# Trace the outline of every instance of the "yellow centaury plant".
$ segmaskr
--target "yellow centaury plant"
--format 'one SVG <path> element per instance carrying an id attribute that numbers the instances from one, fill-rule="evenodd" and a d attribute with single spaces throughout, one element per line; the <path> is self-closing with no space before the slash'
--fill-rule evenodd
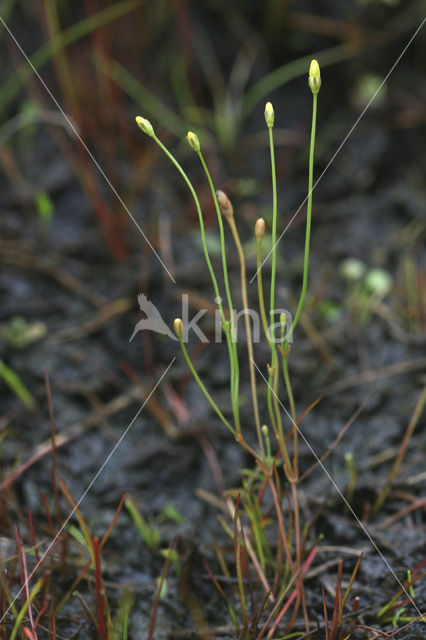
<path id="1" fill-rule="evenodd" d="M 235 341 L 236 332 L 232 298 L 229 285 L 224 231 L 222 217 L 228 222 L 239 257 L 241 273 L 241 289 L 244 311 L 248 311 L 245 258 L 235 221 L 232 204 L 224 192 L 215 190 L 210 174 L 203 157 L 200 142 L 196 133 L 188 131 L 187 140 L 191 147 L 198 155 L 209 183 L 219 223 L 223 273 L 228 307 L 226 315 L 224 310 L 217 280 L 210 258 L 206 242 L 203 217 L 199 200 L 193 185 L 177 160 L 156 136 L 153 126 L 147 119 L 137 115 L 136 121 L 140 129 L 155 141 L 172 162 L 184 179 L 192 194 L 198 213 L 203 248 L 220 313 L 224 333 L 227 341 L 230 367 L 230 390 L 234 421 L 233 425 L 225 418 L 197 374 L 191 362 L 182 338 L 183 332 L 181 319 L 175 319 L 174 327 L 185 357 L 197 382 L 216 413 L 241 444 L 247 446 L 242 435 L 239 411 L 239 363 Z M 258 250 L 257 271 L 259 302 L 264 332 L 271 350 L 271 361 L 268 367 L 268 408 L 271 424 L 276 434 L 284 459 L 284 465 L 289 479 L 297 477 L 297 429 L 294 429 L 294 458 L 292 464 L 287 452 L 278 402 L 278 382 L 279 378 L 278 357 L 274 329 L 277 227 L 277 195 L 273 132 L 275 117 L 273 106 L 269 101 L 265 107 L 265 121 L 268 128 L 270 145 L 273 202 L 272 247 L 270 252 L 272 256 L 269 315 L 272 329 L 268 328 L 263 292 L 261 261 L 261 246 L 266 224 L 262 218 L 256 222 L 255 229 Z M 316 120 L 316 102 L 321 83 L 320 69 L 317 60 L 312 60 L 309 71 L 308 83 L 313 95 L 313 108 L 309 166 L 308 200 L 302 289 L 294 319 L 290 327 L 286 327 L 286 339 L 279 349 L 282 356 L 283 375 L 290 405 L 292 420 L 296 420 L 295 406 L 288 371 L 289 343 L 299 319 L 305 299 L 307 285 L 311 226 L 313 174 L 313 161 Z M 252 401 L 259 448 L 261 457 L 266 456 L 259 414 L 250 322 L 249 315 L 245 313 L 245 318 Z M 285 318 L 281 317 L 281 335 L 285 333 Z"/>
<path id="2" fill-rule="evenodd" d="M 212 265 L 206 240 L 203 216 L 198 196 L 189 178 L 177 160 L 158 138 L 151 123 L 141 116 L 135 117 L 139 128 L 155 141 L 176 168 L 189 188 L 198 214 L 202 245 L 214 292 L 228 349 L 230 378 L 230 392 L 233 421 L 225 417 L 198 374 L 186 348 L 182 319 L 174 319 L 174 328 L 186 361 L 196 381 L 216 414 L 237 440 L 253 456 L 264 483 L 270 487 L 274 502 L 279 536 L 276 559 L 271 563 L 274 573 L 273 586 L 269 586 L 266 571 L 267 561 L 272 555 L 264 529 L 270 519 L 259 516 L 264 488 L 258 497 L 258 511 L 249 508 L 250 499 L 242 501 L 252 528 L 252 537 L 247 536 L 244 544 L 268 596 L 277 599 L 272 615 L 277 618 L 285 594 L 292 583 L 297 591 L 294 618 L 301 603 L 308 632 L 309 629 L 303 583 L 304 567 L 302 553 L 305 541 L 300 522 L 297 486 L 299 478 L 298 467 L 298 433 L 296 412 L 288 367 L 292 336 L 301 315 L 307 290 L 312 209 L 313 171 L 316 128 L 317 96 L 321 86 L 320 68 L 316 60 L 311 61 L 308 82 L 313 98 L 312 119 L 310 145 L 306 225 L 302 286 L 295 314 L 290 326 L 286 327 L 284 313 L 280 318 L 280 323 L 274 325 L 277 252 L 277 189 L 273 132 L 275 119 L 274 109 L 270 101 L 266 104 L 264 113 L 269 139 L 272 185 L 271 271 L 269 305 L 269 327 L 262 278 L 262 244 L 265 234 L 265 221 L 261 218 L 256 221 L 254 230 L 257 246 L 257 278 L 259 305 L 263 328 L 270 352 L 270 361 L 267 366 L 267 404 L 269 419 L 278 447 L 277 455 L 272 454 L 268 426 L 260 422 L 252 336 L 248 306 L 245 258 L 236 223 L 232 204 L 224 191 L 216 191 L 202 153 L 200 141 L 196 133 L 189 131 L 186 140 L 198 156 L 209 185 L 217 216 L 220 237 L 221 257 L 227 309 L 224 308 L 215 271 Z M 229 226 L 240 264 L 241 293 L 245 322 L 252 405 L 258 444 L 257 450 L 248 444 L 243 433 L 240 417 L 240 385 L 239 360 L 237 351 L 234 307 L 229 282 L 223 218 Z M 283 379 L 289 402 L 292 425 L 290 434 L 285 437 L 279 401 L 279 383 L 280 373 L 279 358 L 281 362 Z M 291 489 L 292 503 L 292 516 L 286 530 L 282 506 L 282 486 L 276 469 L 281 465 Z M 237 575 L 245 635 L 248 639 L 247 616 L 242 576 Z M 287 439 L 293 435 L 293 454 L 291 459 L 287 447 Z M 280 339 L 276 340 L 275 329 L 280 326 Z M 236 557 L 237 573 L 239 565 L 239 553 Z M 293 544 L 295 548 L 295 559 L 292 552 Z M 234 518 L 238 516 L 236 507 Z"/>

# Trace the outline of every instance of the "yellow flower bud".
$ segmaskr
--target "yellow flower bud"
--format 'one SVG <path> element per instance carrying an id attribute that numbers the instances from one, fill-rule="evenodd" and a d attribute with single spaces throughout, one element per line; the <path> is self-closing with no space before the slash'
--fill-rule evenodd
<path id="1" fill-rule="evenodd" d="M 135 119 L 137 124 L 139 127 L 143 132 L 151 137 L 154 137 L 155 133 L 153 128 L 150 122 L 146 119 L 138 115 Z"/>
<path id="2" fill-rule="evenodd" d="M 321 81 L 320 68 L 318 63 L 314 58 L 311 62 L 309 72 L 308 83 L 311 90 L 314 95 L 318 93 L 321 86 Z"/>
<path id="3" fill-rule="evenodd" d="M 264 112 L 266 124 L 267 124 L 268 128 L 272 128 L 274 124 L 274 110 L 272 105 L 271 102 L 267 102 L 265 106 L 265 110 Z"/>
<path id="4" fill-rule="evenodd" d="M 201 151 L 200 150 L 200 144 L 198 136 L 194 132 L 190 131 L 189 130 L 186 137 L 190 146 L 197 152 Z"/>
<path id="5" fill-rule="evenodd" d="M 180 338 L 182 337 L 183 329 L 183 324 L 181 319 L 180 318 L 176 318 L 173 323 L 174 330 L 177 336 Z"/>
<path id="6" fill-rule="evenodd" d="M 233 207 L 227 195 L 223 191 L 217 190 L 216 194 L 218 202 L 222 215 L 228 218 L 233 217 Z"/>
<path id="7" fill-rule="evenodd" d="M 259 218 L 256 222 L 255 227 L 255 235 L 257 240 L 259 241 L 263 238 L 265 231 L 265 222 L 263 218 Z"/>

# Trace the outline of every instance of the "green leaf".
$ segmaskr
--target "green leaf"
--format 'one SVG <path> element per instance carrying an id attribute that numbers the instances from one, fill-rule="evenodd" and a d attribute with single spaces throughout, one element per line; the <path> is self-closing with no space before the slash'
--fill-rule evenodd
<path id="1" fill-rule="evenodd" d="M 16 373 L 0 359 L 0 376 L 12 390 L 15 394 L 28 409 L 34 409 L 36 405 L 35 399 Z"/>

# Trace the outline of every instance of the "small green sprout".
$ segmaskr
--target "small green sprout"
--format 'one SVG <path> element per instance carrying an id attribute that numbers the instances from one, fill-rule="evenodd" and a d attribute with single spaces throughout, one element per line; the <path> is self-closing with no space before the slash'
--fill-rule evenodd
<path id="1" fill-rule="evenodd" d="M 346 452 L 344 456 L 345 462 L 347 466 L 349 477 L 347 488 L 347 496 L 346 498 L 348 503 L 351 504 L 352 503 L 357 481 L 357 472 L 352 452 Z"/>
<path id="2" fill-rule="evenodd" d="M 36 405 L 36 400 L 24 384 L 16 372 L 0 359 L 0 378 L 4 381 L 27 408 L 31 410 L 35 409 Z"/>
<path id="3" fill-rule="evenodd" d="M 154 551 L 158 550 L 161 539 L 160 531 L 150 522 L 148 522 L 142 514 L 136 502 L 131 496 L 127 496 L 124 501 L 124 503 L 143 541 L 144 541 L 148 548 Z"/>
<path id="4" fill-rule="evenodd" d="M 407 572 L 407 576 L 409 583 L 408 590 L 411 597 L 412 598 L 414 599 L 416 597 L 414 589 L 412 582 L 412 574 L 411 570 L 408 569 Z"/>

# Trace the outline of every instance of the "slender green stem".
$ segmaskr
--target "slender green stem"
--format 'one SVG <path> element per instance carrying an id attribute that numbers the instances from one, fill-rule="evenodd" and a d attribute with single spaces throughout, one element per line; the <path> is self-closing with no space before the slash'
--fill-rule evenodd
<path id="1" fill-rule="evenodd" d="M 304 304 L 307 289 L 309 265 L 310 239 L 311 230 L 312 210 L 313 174 L 316 129 L 317 107 L 317 93 L 313 93 L 313 102 L 309 162 L 308 191 L 307 215 L 305 239 L 304 262 L 302 288 L 295 316 L 287 333 L 285 344 L 283 347 L 283 373 L 290 404 L 293 422 L 294 456 L 294 471 L 297 478 L 298 454 L 298 432 L 296 426 L 296 415 L 288 368 L 289 342 L 292 338 L 294 330 L 298 323 Z"/>
<path id="2" fill-rule="evenodd" d="M 225 327 L 225 320 L 221 298 L 215 274 L 211 262 L 206 242 L 204 223 L 202 212 L 198 197 L 192 184 L 184 170 L 176 159 L 162 143 L 154 133 L 153 138 L 158 145 L 175 166 L 185 181 L 193 197 L 196 207 L 199 219 L 202 244 L 206 261 L 213 285 L 217 302 L 220 312 L 222 321 Z"/>
<path id="3" fill-rule="evenodd" d="M 257 277 L 258 293 L 259 305 L 264 333 L 272 352 L 272 348 L 271 341 L 269 333 L 269 329 L 266 316 L 266 312 L 265 308 L 263 288 L 262 267 L 262 263 L 261 248 L 262 238 L 257 238 Z"/>
<path id="4" fill-rule="evenodd" d="M 262 238 L 257 238 L 257 277 L 258 291 L 259 305 L 263 329 L 267 340 L 271 350 L 271 358 L 273 353 L 273 346 L 271 342 L 267 320 L 264 300 L 261 255 L 261 244 Z M 272 387 L 273 381 L 271 375 L 268 380 L 267 401 L 268 411 L 273 428 L 276 433 L 277 427 L 272 400 Z"/>
<path id="5" fill-rule="evenodd" d="M 307 215 L 305 241 L 304 262 L 302 288 L 296 313 L 291 326 L 287 334 L 286 345 L 288 344 L 298 323 L 304 304 L 306 293 L 308 280 L 309 258 L 312 211 L 313 172 L 316 128 L 317 108 L 317 94 L 313 94 L 313 101 L 312 120 L 310 146 L 309 161 L 308 195 L 307 206 Z"/>
<path id="6" fill-rule="evenodd" d="M 290 406 L 290 413 L 292 422 L 293 438 L 293 468 L 296 478 L 298 474 L 298 438 L 297 419 L 294 398 L 291 383 L 288 367 L 288 355 L 282 355 L 282 363 L 283 375 Z"/>
<path id="7" fill-rule="evenodd" d="M 294 399 L 288 366 L 288 360 L 289 352 L 287 347 L 281 347 L 283 376 L 288 397 L 290 405 L 290 413 L 292 422 L 294 447 L 293 456 L 293 464 L 294 476 L 298 477 L 298 440 L 297 419 Z M 285 330 L 286 325 L 285 321 L 281 321 L 281 344 L 284 340 Z"/>
<path id="8" fill-rule="evenodd" d="M 180 335 L 179 341 L 186 361 L 190 369 L 193 376 L 197 382 L 200 388 L 216 413 L 221 420 L 234 436 L 236 436 L 236 432 L 235 430 L 226 418 L 225 418 L 203 383 L 194 366 L 189 356 L 186 346 L 183 341 Z"/>
<path id="9" fill-rule="evenodd" d="M 15 640 L 20 630 L 20 626 L 28 610 L 31 606 L 33 601 L 40 590 L 43 582 L 41 577 L 36 583 L 31 592 L 28 599 L 24 603 L 16 618 L 12 631 L 9 637 L 9 640 Z"/>
<path id="10" fill-rule="evenodd" d="M 272 205 L 273 210 L 272 233 L 272 261 L 271 274 L 270 297 L 270 329 L 271 369 L 273 373 L 272 385 L 274 394 L 272 399 L 275 412 L 276 423 L 283 456 L 289 473 L 291 468 L 283 434 L 281 414 L 278 399 L 278 391 L 279 371 L 276 348 L 274 340 L 275 336 L 274 324 L 275 302 L 276 259 L 277 214 L 277 187 L 276 176 L 275 155 L 273 133 L 273 125 L 268 125 L 271 169 L 272 189 L 272 196 L 273 200 Z M 271 379 L 268 384 L 271 385 Z"/>
<path id="11" fill-rule="evenodd" d="M 230 324 L 232 352 L 231 361 L 231 398 L 235 423 L 238 429 L 240 424 L 239 413 L 239 367 L 236 343 L 234 339 L 235 331 L 235 318 L 233 305 L 229 282 L 226 255 L 226 248 L 223 221 L 216 193 L 210 173 L 200 149 L 198 153 L 201 163 L 209 184 L 216 212 L 219 226 L 223 274 L 226 293 L 230 317 Z"/>
<path id="12" fill-rule="evenodd" d="M 287 394 L 289 399 L 290 409 L 290 413 L 293 423 L 296 424 L 296 414 L 294 398 L 290 379 L 288 367 L 288 356 L 282 355 L 282 364 L 283 376 L 285 383 Z"/>
<path id="13" fill-rule="evenodd" d="M 264 446 L 261 434 L 261 428 L 259 412 L 254 363 L 254 358 L 252 336 L 250 320 L 248 313 L 248 299 L 247 292 L 246 269 L 244 253 L 239 236 L 233 215 L 226 218 L 229 224 L 233 236 L 240 262 L 241 284 L 241 291 L 247 340 L 248 360 L 250 377 L 252 401 L 258 442 L 261 453 L 264 457 Z"/>
<path id="14" fill-rule="evenodd" d="M 275 433 L 277 434 L 277 426 L 272 399 L 273 376 L 268 376 L 267 391 L 267 402 L 268 410 L 271 421 L 271 423 Z"/>
<path id="15" fill-rule="evenodd" d="M 198 153 L 203 169 L 209 183 L 218 220 L 220 236 L 221 251 L 222 263 L 225 287 L 230 316 L 231 327 L 233 327 L 235 322 L 233 315 L 233 307 L 232 298 L 230 290 L 226 257 L 226 252 L 224 230 L 222 216 L 211 176 L 201 151 L 201 149 Z"/>
<path id="16" fill-rule="evenodd" d="M 293 471 L 286 444 L 284 435 L 278 396 L 279 368 L 277 361 L 276 363 L 273 372 L 272 378 L 273 390 L 272 396 L 276 419 L 277 426 L 277 430 L 281 453 L 282 453 L 284 461 L 284 468 L 289 482 L 293 477 Z M 270 386 L 270 381 L 268 383 Z"/>
<path id="17" fill-rule="evenodd" d="M 222 302 L 215 274 L 210 259 L 206 242 L 204 224 L 202 212 L 198 197 L 192 184 L 184 170 L 176 159 L 162 143 L 154 133 L 153 138 L 157 144 L 171 161 L 183 178 L 187 185 L 190 191 L 195 203 L 199 220 L 202 244 L 206 261 L 212 281 L 216 299 L 220 313 L 223 328 L 227 342 L 230 365 L 231 372 L 235 372 L 235 363 L 234 350 L 228 326 L 224 314 Z M 239 416 L 238 414 L 236 424 L 237 432 L 241 431 Z M 231 392 L 231 400 L 234 408 L 233 394 Z M 234 385 L 236 384 L 234 379 Z M 237 374 L 235 377 L 238 378 Z"/>
<path id="18" fill-rule="evenodd" d="M 271 274 L 270 297 L 270 316 L 272 339 L 273 337 L 273 333 L 272 326 L 274 323 L 275 297 L 276 260 L 276 240 L 277 230 L 276 232 L 277 224 L 277 193 L 276 178 L 275 157 L 273 135 L 273 126 L 268 126 L 271 167 L 272 185 L 273 207 L 272 238 L 272 263 Z M 274 347 L 273 346 L 275 352 L 275 345 Z"/>

